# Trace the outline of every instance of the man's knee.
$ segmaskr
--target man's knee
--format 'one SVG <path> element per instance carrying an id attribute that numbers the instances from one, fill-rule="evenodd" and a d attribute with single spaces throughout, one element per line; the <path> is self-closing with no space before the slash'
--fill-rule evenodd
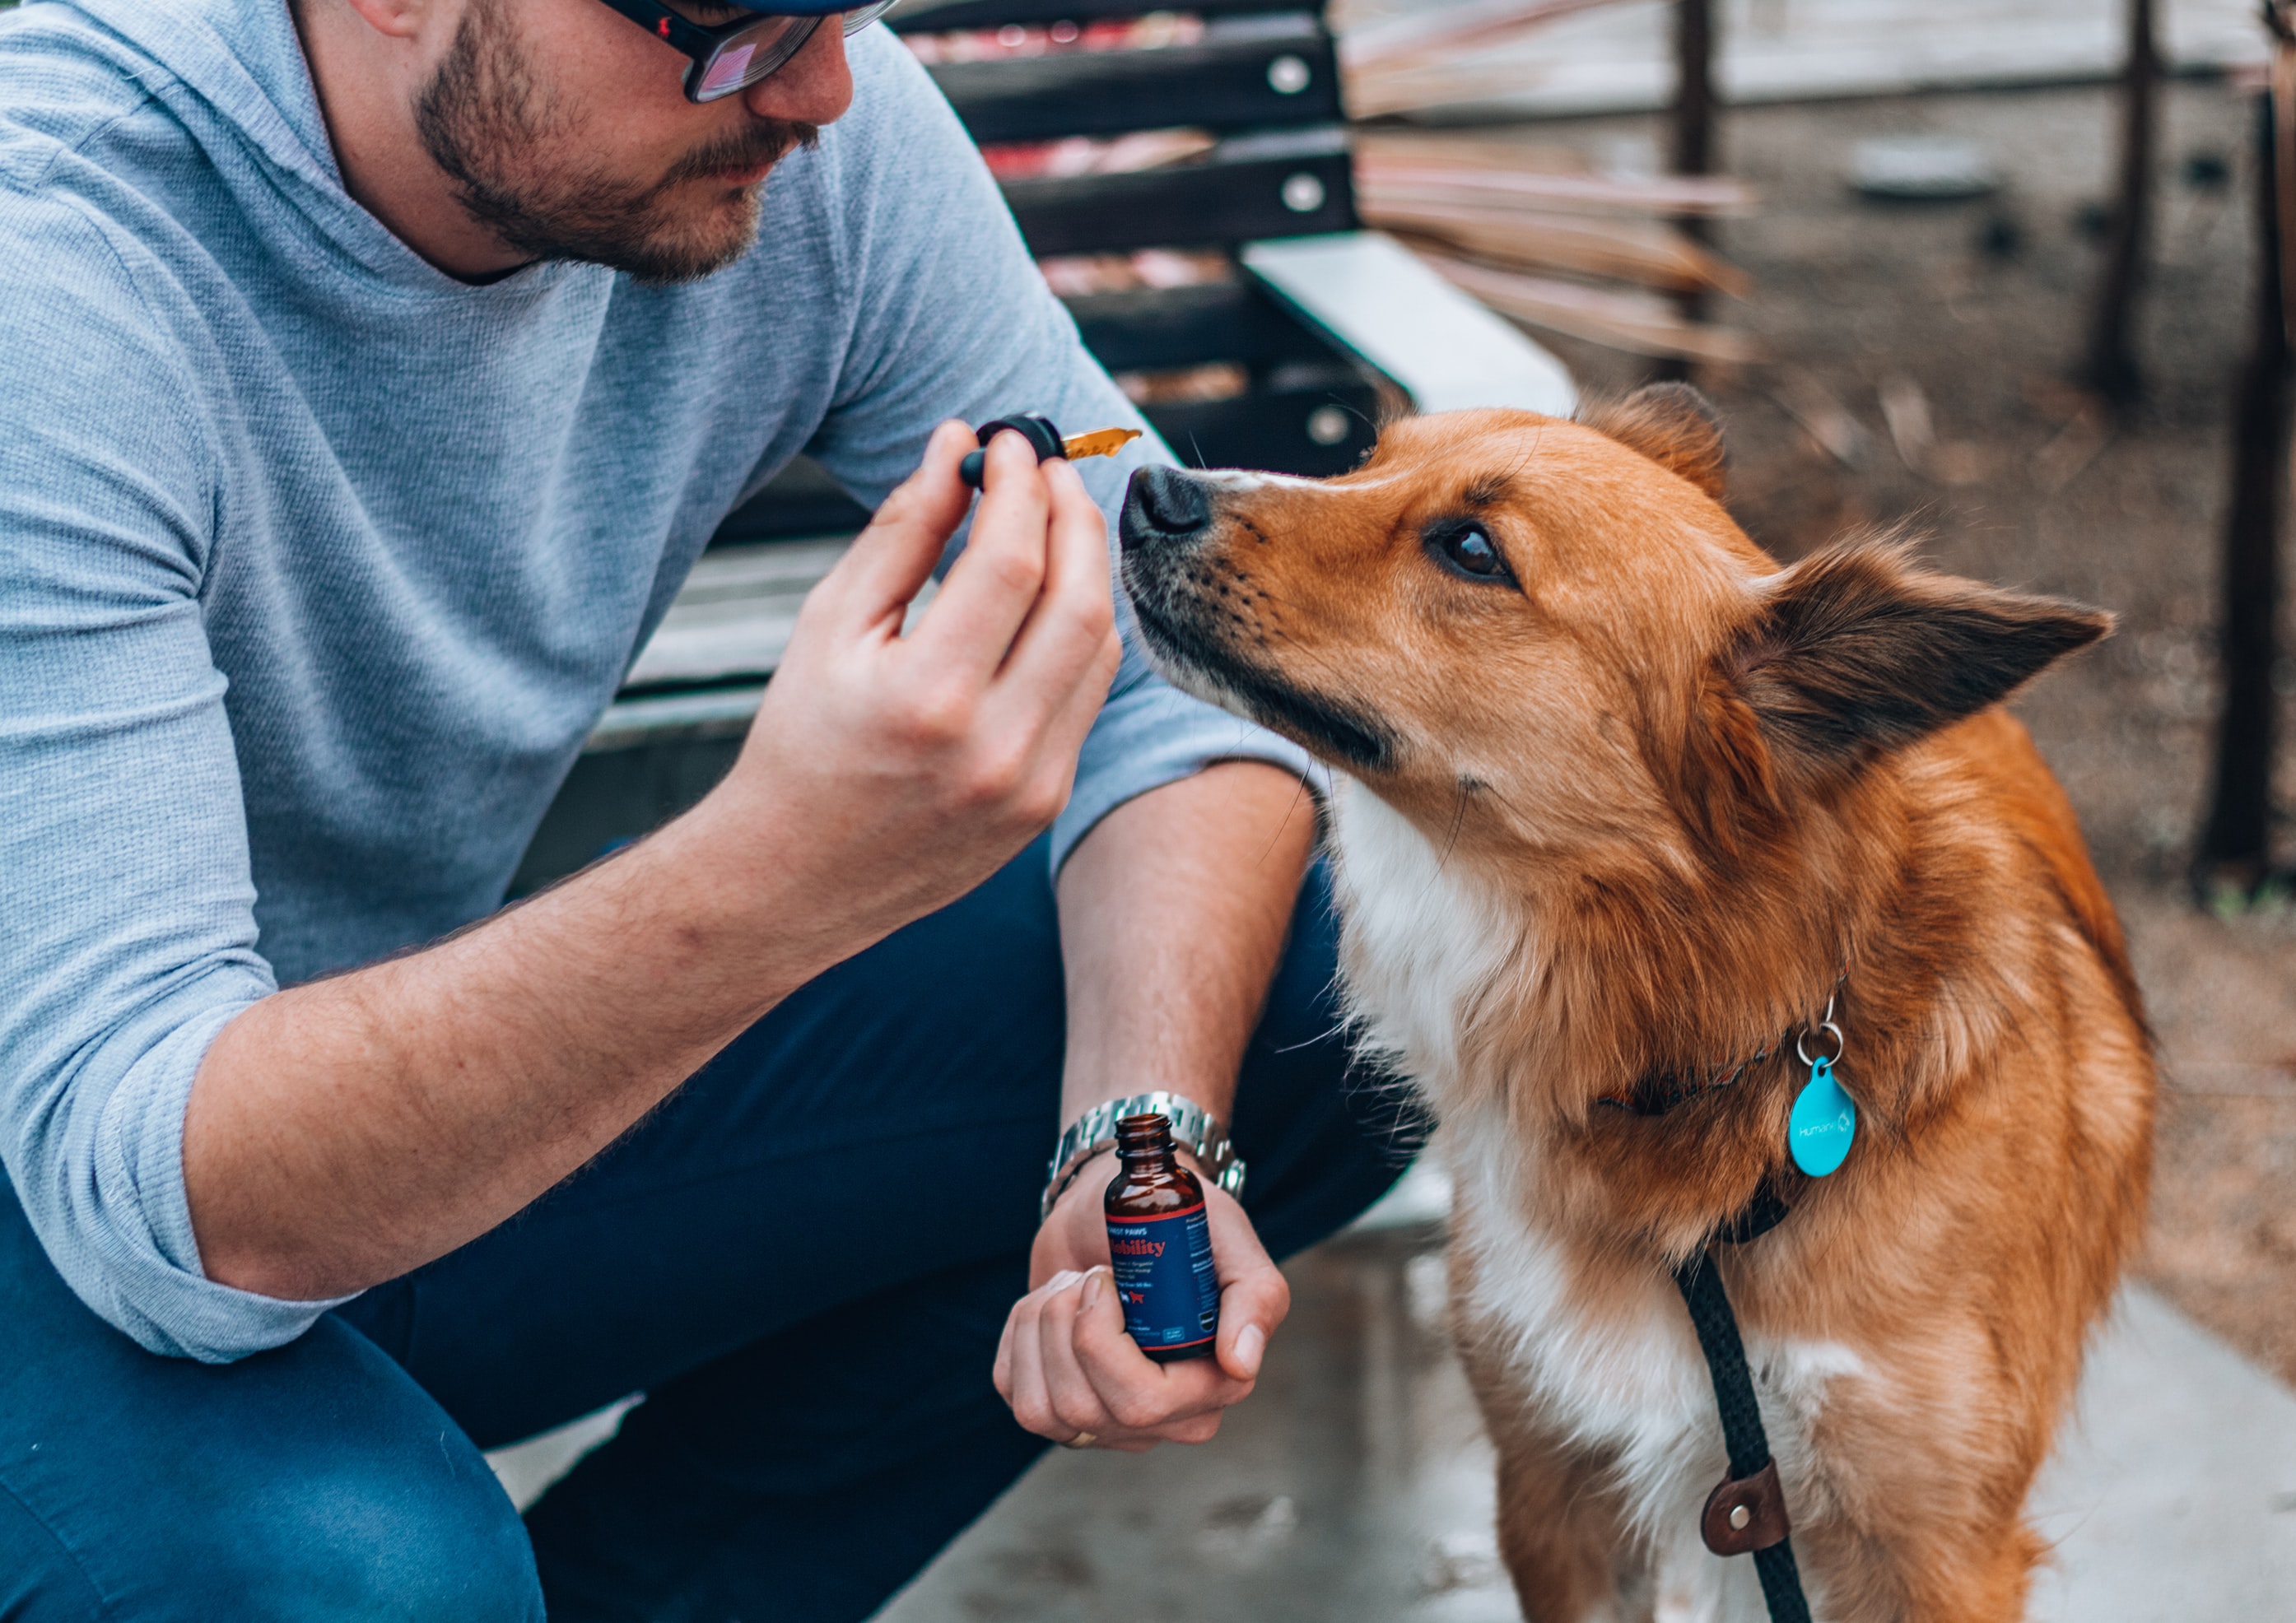
<path id="1" fill-rule="evenodd" d="M 277 1418 L 260 1436 L 236 1439 L 210 1480 L 217 1493 L 184 1495 L 190 1515 L 161 1536 L 168 1562 L 181 1571 L 215 1570 L 217 1599 L 234 1597 L 233 1606 L 194 1615 L 257 1619 L 470 1619 L 474 1623 L 539 1623 L 544 1612 L 530 1545 L 515 1509 L 475 1445 L 380 1350 L 344 1325 L 324 1321 L 291 1349 L 303 1367 L 260 1373 L 281 1387 Z M 180 1442 L 156 1454 L 162 1465 Z"/>
<path id="2" fill-rule="evenodd" d="M 23 1267 L 7 1280 L 24 1310 L 0 1341 L 12 1361 L 0 1388 L 0 1617 L 36 1623 L 188 1623 L 458 1619 L 479 1623 L 539 1623 L 544 1612 L 529 1545 L 516 1512 L 477 1449 L 415 1384 L 363 1336 L 329 1319 L 291 1345 L 228 1366 L 203 1366 L 148 1355 L 94 1319 L 46 1270 Z"/>
<path id="3" fill-rule="evenodd" d="M 201 1623 L 226 1617 L 249 1623 L 305 1623 L 316 1619 L 398 1623 L 452 1618 L 474 1623 L 538 1623 L 544 1614 L 530 1548 L 516 1512 L 493 1480 L 441 1492 L 435 1481 L 416 1482 L 367 1458 L 329 1460 L 250 1484 L 222 1471 L 206 1483 L 151 1484 L 130 1461 L 109 1484 L 39 1510 L 0 1484 L 0 1617 L 37 1623 Z"/>
<path id="4" fill-rule="evenodd" d="M 29 1623 L 200 1623 L 227 1617 L 246 1623 L 307 1623 L 313 1619 L 415 1623 L 449 1618 L 472 1623 L 539 1623 L 544 1612 L 530 1547 L 516 1512 L 489 1472 L 482 1482 L 458 1470 L 451 1480 L 366 1451 L 316 1459 L 250 1480 L 241 1462 L 217 1459 L 205 1480 L 155 1481 L 136 1460 L 77 1490 L 17 1493 L 0 1482 L 0 1616 Z M 420 1444 L 439 1460 L 439 1439 L 424 1438 Z"/>
<path id="5" fill-rule="evenodd" d="M 453 1619 L 477 1623 L 541 1623 L 544 1612 L 530 1543 L 515 1509 L 476 1449 L 456 1433 L 395 1439 L 390 1448 L 358 1460 L 312 1460 L 247 1494 L 244 1511 L 175 1538 L 165 1560 L 177 1570 L 197 1572 L 203 1561 L 216 1570 L 216 1608 L 196 1615 L 263 1620 L 340 1619 L 377 1623 Z"/>

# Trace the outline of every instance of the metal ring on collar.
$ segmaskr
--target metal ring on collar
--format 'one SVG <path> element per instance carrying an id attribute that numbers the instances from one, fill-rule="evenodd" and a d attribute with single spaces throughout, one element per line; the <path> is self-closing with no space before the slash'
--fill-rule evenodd
<path id="1" fill-rule="evenodd" d="M 1795 1044 L 1797 1054 L 1804 1065 L 1815 1066 L 1822 1057 L 1828 1064 L 1839 1062 L 1846 1048 L 1846 1040 L 1841 1028 L 1829 1018 L 1814 1028 L 1806 1028 L 1797 1034 Z M 1833 1052 L 1829 1055 L 1814 1057 L 1807 1052 L 1807 1038 L 1813 1031 L 1831 1032 L 1833 1039 Z"/>

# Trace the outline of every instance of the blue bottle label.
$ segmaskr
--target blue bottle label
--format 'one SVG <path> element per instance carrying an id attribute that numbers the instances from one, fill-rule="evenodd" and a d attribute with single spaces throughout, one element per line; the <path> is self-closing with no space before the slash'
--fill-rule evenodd
<path id="1" fill-rule="evenodd" d="M 1200 1203 L 1184 1209 L 1147 1217 L 1108 1217 L 1113 1279 L 1123 1307 L 1127 1332 L 1144 1350 L 1168 1351 L 1207 1345 L 1216 1338 L 1218 1318 L 1218 1288 L 1213 1261 L 1205 1206 Z"/>

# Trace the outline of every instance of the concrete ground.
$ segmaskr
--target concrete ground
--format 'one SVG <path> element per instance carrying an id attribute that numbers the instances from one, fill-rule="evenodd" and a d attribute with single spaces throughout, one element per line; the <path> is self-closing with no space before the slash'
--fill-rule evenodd
<path id="1" fill-rule="evenodd" d="M 1207 1447 L 1142 1456 L 1054 1454 L 882 1613 L 878 1623 L 1095 1623 L 1181 1617 L 1209 1623 L 1513 1623 L 1520 1615 L 1495 1555 L 1491 1455 L 1443 1332 L 1439 1228 L 1425 1226 L 1340 1239 L 1298 1261 L 1293 1318 L 1273 1348 L 1264 1385 Z M 2035 1521 L 2055 1551 L 2034 1588 L 2033 1623 L 2210 1623 L 2296 1615 L 2296 1397 L 2141 1286 L 2135 1286 L 2095 1349 L 2080 1406 L 2035 1499 Z"/>
<path id="2" fill-rule="evenodd" d="M 1212 1623 L 1513 1623 L 1521 1617 L 1496 1555 L 1491 1455 L 1445 1333 L 1439 1181 L 1421 1178 L 1374 1221 L 1292 1264 L 1295 1310 L 1272 1349 L 1263 1385 L 1210 1446 L 1142 1455 L 1053 1453 L 880 1615 L 877 1623 L 1125 1623 L 1167 1617 Z M 2079 1406 L 2035 1496 L 2031 1517 L 2054 1550 L 2033 1590 L 2030 1623 L 2234 1623 L 2296 1614 L 2296 1396 L 2141 1284 L 2130 1286 L 2093 1350 Z M 492 1456 L 506 1487 L 522 1504 L 613 1428 L 617 1410 Z"/>

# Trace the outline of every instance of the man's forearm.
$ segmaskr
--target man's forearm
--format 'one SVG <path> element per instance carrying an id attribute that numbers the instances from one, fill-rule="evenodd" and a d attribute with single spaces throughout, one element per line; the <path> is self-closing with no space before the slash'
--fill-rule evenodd
<path id="1" fill-rule="evenodd" d="M 204 1055 L 184 1120 L 183 1176 L 202 1266 L 212 1280 L 305 1301 L 356 1291 L 442 1254 L 508 1217 L 603 1148 L 782 996 L 838 961 L 972 889 L 1051 822 L 1068 794 L 1078 750 L 1118 661 L 1102 519 L 1068 463 L 1039 464 L 1016 434 L 997 437 L 969 545 L 913 630 L 904 617 L 972 497 L 956 473 L 973 435 L 954 422 L 936 431 L 922 471 L 897 491 L 803 607 L 780 669 L 733 771 L 701 804 L 636 848 L 533 901 L 426 951 L 268 997 L 237 1015 Z"/>
<path id="2" fill-rule="evenodd" d="M 1316 832 L 1315 804 L 1295 776 L 1261 763 L 1232 761 L 1128 801 L 1098 824 L 1063 866 L 1057 891 L 1069 1004 L 1062 1106 L 1064 1122 L 1109 1097 L 1160 1088 L 1185 1094 L 1224 1119 L 1231 1117 L 1235 1078 L 1279 958 Z"/>
<path id="3" fill-rule="evenodd" d="M 774 897 L 772 873 L 728 873 L 725 852 L 698 849 L 712 838 L 705 814 L 525 905 L 426 951 L 283 992 L 244 1012 L 218 1037 L 203 1062 L 185 1119 L 184 1176 L 206 1273 L 219 1283 L 301 1300 L 348 1293 L 391 1276 L 493 1226 L 593 1156 L 783 995 L 850 949 L 832 931 L 766 929 L 764 919 L 827 922 L 838 910 L 801 896 Z"/>
<path id="4" fill-rule="evenodd" d="M 1231 1120 L 1238 1072 L 1279 963 L 1315 833 L 1315 807 L 1296 777 L 1263 764 L 1225 763 L 1131 800 L 1101 821 L 1065 863 L 1057 889 L 1070 1020 L 1062 1112 L 1067 1119 L 1111 1097 L 1158 1088 L 1179 1093 Z M 1208 1186 L 1207 1212 L 1222 1293 L 1216 1358 L 1154 1365 L 1126 1336 L 1108 1272 L 1110 1253 L 1100 1195 L 1108 1184 L 1106 1165 L 1095 1162 L 1055 1205 L 1031 1247 L 1029 1294 L 1014 1305 L 993 1376 L 1021 1423 L 1037 1434 L 1076 1446 L 1145 1448 L 1161 1441 L 1205 1442 L 1218 1429 L 1220 1411 L 1250 1393 L 1269 1340 L 1288 1312 L 1289 1288 L 1234 1198 Z"/>

